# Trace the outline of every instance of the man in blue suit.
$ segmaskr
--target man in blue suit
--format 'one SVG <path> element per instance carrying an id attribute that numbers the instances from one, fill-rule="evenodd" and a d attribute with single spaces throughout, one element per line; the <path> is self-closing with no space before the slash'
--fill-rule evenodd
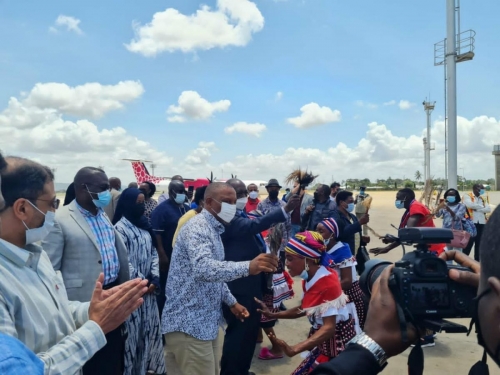
<path id="1" fill-rule="evenodd" d="M 261 299 L 263 291 L 266 286 L 266 276 L 262 274 L 238 279 L 228 283 L 230 291 L 241 305 L 245 306 L 250 313 L 249 317 L 243 322 L 237 319 L 226 306 L 223 306 L 224 316 L 228 325 L 226 330 L 221 362 L 221 375 L 250 375 L 249 371 L 256 344 L 258 334 L 260 327 L 260 315 L 256 310 L 261 307 L 254 301 L 255 297 Z M 260 254 L 266 252 L 266 245 L 260 233 L 268 229 L 274 224 L 287 221 L 290 212 L 300 204 L 300 198 L 296 195 L 290 197 L 286 206 L 279 210 L 275 210 L 268 214 L 253 220 L 249 219 L 244 210 L 247 200 L 248 192 L 244 183 L 238 179 L 231 179 L 226 182 L 235 189 L 237 196 L 237 212 L 235 217 L 229 225 L 225 227 L 225 232 L 221 235 L 225 252 L 225 260 L 237 262 L 251 260 Z"/>

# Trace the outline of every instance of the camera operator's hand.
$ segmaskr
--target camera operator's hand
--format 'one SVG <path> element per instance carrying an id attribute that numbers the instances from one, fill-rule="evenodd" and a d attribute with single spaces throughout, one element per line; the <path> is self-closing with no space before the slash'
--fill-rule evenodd
<path id="1" fill-rule="evenodd" d="M 394 356 L 404 351 L 413 343 L 417 341 L 417 332 L 414 326 L 409 323 L 407 327 L 409 342 L 403 343 L 396 307 L 396 303 L 388 285 L 389 278 L 394 265 L 391 265 L 386 268 L 375 282 L 373 286 L 367 317 L 363 331 L 382 347 L 386 353 L 388 357 Z"/>
<path id="2" fill-rule="evenodd" d="M 453 260 L 459 264 L 464 267 L 470 268 L 473 272 L 462 271 L 451 269 L 449 272 L 449 277 L 453 280 L 460 283 L 473 286 L 477 288 L 479 286 L 480 270 L 480 263 L 476 261 L 459 251 L 452 250 L 441 253 L 439 257 L 445 261 L 449 261 Z"/>
<path id="3" fill-rule="evenodd" d="M 375 255 L 385 254 L 389 252 L 389 251 L 393 249 L 389 247 L 379 247 L 371 249 L 370 248 L 369 252 Z"/>
<path id="4" fill-rule="evenodd" d="M 387 236 L 387 235 L 383 237 L 378 238 L 385 244 L 395 243 L 393 242 L 395 242 L 395 238 L 391 236 Z"/>

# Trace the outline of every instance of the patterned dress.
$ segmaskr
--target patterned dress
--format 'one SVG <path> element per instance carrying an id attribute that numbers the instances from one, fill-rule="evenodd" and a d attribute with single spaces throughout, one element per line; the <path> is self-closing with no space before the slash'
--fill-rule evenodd
<path id="1" fill-rule="evenodd" d="M 345 268 L 350 268 L 352 275 L 352 285 L 350 289 L 344 291 L 350 300 L 347 306 L 350 310 L 350 314 L 354 317 L 356 324 L 356 332 L 360 333 L 364 327 L 368 302 L 360 287 L 356 270 L 356 266 L 357 264 L 356 259 L 352 254 L 349 246 L 341 242 L 337 242 L 328 252 L 333 257 L 333 263 L 329 266 L 338 273 L 339 281 L 341 281 L 341 270 Z"/>
<path id="2" fill-rule="evenodd" d="M 125 368 L 124 375 L 144 375 L 148 370 L 156 374 L 166 374 L 159 315 L 156 300 L 156 294 L 147 294 L 143 296 L 144 302 L 137 310 L 132 313 L 126 323 L 128 334 L 125 346 Z M 153 246 L 150 234 L 146 231 L 137 227 L 123 216 L 115 226 L 122 237 L 128 250 L 130 277 L 135 278 L 147 279 L 156 286 L 157 293 L 159 289 L 159 268 L 157 252 Z"/>
<path id="3" fill-rule="evenodd" d="M 308 337 L 310 337 L 320 330 L 323 325 L 323 318 L 327 317 L 336 316 L 336 325 L 335 334 L 317 347 L 311 350 L 306 358 L 291 375 L 304 375 L 308 374 L 317 366 L 330 360 L 338 355 L 342 352 L 349 341 L 356 335 L 354 318 L 350 315 L 349 310 L 346 306 L 348 298 L 342 291 L 337 276 L 333 271 L 321 266 L 314 276 L 310 281 L 303 281 L 303 287 L 304 295 L 301 307 L 306 313 L 312 327 L 311 328 Z"/>
<path id="4" fill-rule="evenodd" d="M 151 220 L 150 218 L 151 214 L 158 205 L 158 202 L 152 198 L 149 198 L 151 199 L 145 201 L 145 211 L 144 215 L 148 220 L 151 225 Z"/>

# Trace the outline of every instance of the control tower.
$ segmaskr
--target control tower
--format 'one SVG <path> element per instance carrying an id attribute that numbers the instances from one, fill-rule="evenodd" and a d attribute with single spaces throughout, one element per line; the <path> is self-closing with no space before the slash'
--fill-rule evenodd
<path id="1" fill-rule="evenodd" d="M 494 145 L 494 149 L 492 153 L 495 157 L 495 178 L 496 182 L 495 186 L 495 190 L 500 190 L 500 145 Z"/>

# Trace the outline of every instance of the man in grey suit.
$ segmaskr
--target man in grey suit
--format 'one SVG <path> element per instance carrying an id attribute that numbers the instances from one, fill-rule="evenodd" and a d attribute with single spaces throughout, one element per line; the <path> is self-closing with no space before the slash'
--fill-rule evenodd
<path id="1" fill-rule="evenodd" d="M 119 178 L 115 177 L 110 177 L 109 180 L 110 191 L 112 198 L 109 204 L 105 207 L 104 206 L 104 210 L 110 221 L 113 221 L 113 219 L 121 192 L 121 181 Z"/>
<path id="2" fill-rule="evenodd" d="M 69 299 L 84 302 L 90 301 L 96 280 L 100 273 L 104 272 L 104 289 L 119 285 L 129 280 L 129 274 L 127 250 L 119 234 L 114 228 L 103 210 L 110 202 L 112 198 L 108 179 L 105 173 L 100 168 L 86 167 L 79 170 L 74 179 L 76 198 L 69 205 L 62 207 L 57 211 L 53 228 L 43 243 L 43 247 L 49 256 L 55 270 L 61 271 Z M 107 345 L 98 352 L 94 356 L 83 368 L 84 374 L 101 375 L 117 375 L 123 373 L 124 350 L 125 337 L 122 333 L 122 326 L 106 335 Z"/>

